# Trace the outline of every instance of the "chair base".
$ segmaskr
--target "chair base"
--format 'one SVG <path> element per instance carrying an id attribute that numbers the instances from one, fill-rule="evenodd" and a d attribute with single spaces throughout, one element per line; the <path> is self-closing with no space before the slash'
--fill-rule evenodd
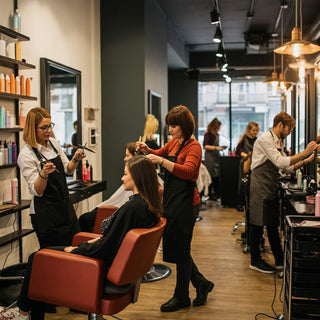
<path id="1" fill-rule="evenodd" d="M 156 281 L 163 279 L 167 277 L 171 274 L 171 269 L 165 265 L 159 264 L 153 264 L 152 268 L 144 275 L 141 282 L 144 283 Z"/>
<path id="2" fill-rule="evenodd" d="M 246 224 L 246 223 L 242 221 L 238 221 L 233 227 L 231 234 L 234 235 L 238 228 L 242 226 L 245 226 Z"/>

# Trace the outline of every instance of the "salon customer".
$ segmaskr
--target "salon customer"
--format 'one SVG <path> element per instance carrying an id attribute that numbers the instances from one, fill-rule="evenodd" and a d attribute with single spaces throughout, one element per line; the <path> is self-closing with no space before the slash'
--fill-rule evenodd
<path id="1" fill-rule="evenodd" d="M 225 149 L 227 146 L 219 146 L 219 136 L 218 132 L 219 132 L 221 126 L 221 122 L 215 117 L 208 125 L 205 133 L 203 142 L 203 146 L 205 150 L 205 157 L 204 164 L 208 170 L 210 174 L 212 182 L 209 188 L 209 199 L 215 201 L 219 198 L 220 194 L 220 156 L 219 152 Z"/>
<path id="2" fill-rule="evenodd" d="M 53 131 L 54 123 L 52 123 L 50 114 L 43 108 L 37 107 L 30 110 L 27 115 L 23 134 L 23 138 L 26 144 L 21 151 L 18 157 L 18 164 L 25 179 L 32 197 L 30 208 L 31 221 L 38 238 L 40 244 L 40 248 L 56 245 L 70 245 L 72 241 L 73 235 L 80 231 L 80 226 L 72 204 L 69 195 L 66 179 L 66 174 L 72 174 L 80 162 L 86 155 L 84 151 L 79 149 L 76 151 L 71 161 L 69 161 L 59 144 L 53 136 Z"/>
<path id="3" fill-rule="evenodd" d="M 79 220 L 82 231 L 87 232 L 93 232 L 93 230 L 98 209 L 102 206 L 113 206 L 120 207 L 127 202 L 132 194 L 132 192 L 125 189 L 123 184 L 122 184 L 109 198 L 98 205 L 91 211 L 80 215 Z M 136 153 L 136 149 L 135 142 L 131 142 L 126 144 L 125 156 L 123 160 L 126 162 L 133 157 Z"/>
<path id="4" fill-rule="evenodd" d="M 278 229 L 280 216 L 279 213 L 279 202 L 277 188 L 280 170 L 284 170 L 291 172 L 310 162 L 314 159 L 313 151 L 318 147 L 314 140 L 308 144 L 305 150 L 292 156 L 287 156 L 284 150 L 283 140 L 290 134 L 295 126 L 295 119 L 285 112 L 281 112 L 274 117 L 273 123 L 273 127 L 256 140 L 253 148 L 251 170 L 249 223 L 250 221 L 249 239 L 251 258 L 251 263 L 249 268 L 263 273 L 273 273 L 278 269 L 282 269 L 284 256 L 282 248 Z M 271 266 L 261 258 L 260 251 L 260 239 L 263 233 L 263 226 L 266 226 L 269 241 L 275 261 L 275 267 Z"/>
<path id="5" fill-rule="evenodd" d="M 199 271 L 192 258 L 190 253 L 192 236 L 195 220 L 199 212 L 200 197 L 196 187 L 196 181 L 198 176 L 202 153 L 201 146 L 196 140 L 191 137 L 194 131 L 195 125 L 193 116 L 186 106 L 177 106 L 170 110 L 166 117 L 166 123 L 169 128 L 169 132 L 172 138 L 165 146 L 157 150 L 150 149 L 144 142 L 137 142 L 137 147 L 152 160 L 153 163 L 161 165 L 165 170 L 163 202 L 164 215 L 167 219 L 167 223 L 163 237 L 163 260 L 167 262 L 175 263 L 177 274 L 176 286 L 174 294 L 172 298 L 161 306 L 161 311 L 166 312 L 176 311 L 190 306 L 189 289 L 189 285 L 190 281 L 197 291 L 197 295 L 193 302 L 193 306 L 200 306 L 206 303 L 208 293 L 213 289 L 214 285 L 211 281 L 207 280 Z"/>
<path id="6" fill-rule="evenodd" d="M 100 259 L 104 260 L 106 268 L 110 267 L 114 259 L 127 232 L 135 228 L 150 228 L 156 225 L 159 220 L 162 210 L 158 189 L 157 173 L 153 164 L 147 157 L 141 156 L 136 156 L 127 161 L 122 179 L 125 191 L 129 191 L 133 194 L 127 202 L 113 214 L 101 238 L 97 238 L 81 244 L 77 247 L 52 247 L 51 249 L 58 250 Z M 32 320 L 44 320 L 44 315 L 43 308 L 45 304 L 28 299 L 28 290 L 34 253 L 29 258 L 25 277 L 18 302 L 17 301 L 18 308 L 15 308 L 0 312 L 0 320 L 28 320 L 30 309 Z"/>

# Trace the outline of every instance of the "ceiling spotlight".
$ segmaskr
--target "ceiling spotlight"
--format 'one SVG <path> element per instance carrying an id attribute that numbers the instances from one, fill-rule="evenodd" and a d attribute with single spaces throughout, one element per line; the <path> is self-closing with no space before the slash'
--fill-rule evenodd
<path id="1" fill-rule="evenodd" d="M 230 83 L 232 79 L 231 80 L 231 76 L 230 78 L 229 76 L 225 78 L 225 81 L 228 83 Z"/>
<path id="2" fill-rule="evenodd" d="M 224 49 L 223 48 L 222 43 L 220 43 L 218 49 L 217 53 L 216 51 L 216 56 L 220 58 L 223 57 L 224 53 Z"/>
<path id="3" fill-rule="evenodd" d="M 214 8 L 210 13 L 211 20 L 211 24 L 216 24 L 220 22 L 220 19 L 219 14 L 216 8 Z"/>
<path id="4" fill-rule="evenodd" d="M 227 67 L 228 69 L 228 63 L 224 63 L 221 69 L 222 72 L 227 72 L 228 71 Z"/>
<path id="5" fill-rule="evenodd" d="M 218 25 L 216 29 L 215 36 L 214 34 L 213 42 L 217 43 L 221 43 L 222 39 L 222 32 L 220 26 Z"/>
<path id="6" fill-rule="evenodd" d="M 287 9 L 288 7 L 288 5 L 287 0 L 281 0 L 281 5 L 279 6 L 283 9 Z"/>

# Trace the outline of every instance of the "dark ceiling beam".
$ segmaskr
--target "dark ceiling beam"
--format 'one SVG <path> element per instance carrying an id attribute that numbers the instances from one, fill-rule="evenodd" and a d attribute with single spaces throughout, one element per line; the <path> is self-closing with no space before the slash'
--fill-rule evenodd
<path id="1" fill-rule="evenodd" d="M 254 66 L 256 67 L 268 69 L 268 67 L 273 66 L 273 53 L 263 54 L 258 54 L 260 55 L 255 54 L 249 55 L 242 51 L 228 51 L 226 52 L 228 59 L 229 66 L 232 70 L 233 66 L 237 66 L 243 68 L 247 67 L 249 71 L 249 69 Z M 217 61 L 214 52 L 190 52 L 190 67 L 195 68 L 215 68 Z"/>

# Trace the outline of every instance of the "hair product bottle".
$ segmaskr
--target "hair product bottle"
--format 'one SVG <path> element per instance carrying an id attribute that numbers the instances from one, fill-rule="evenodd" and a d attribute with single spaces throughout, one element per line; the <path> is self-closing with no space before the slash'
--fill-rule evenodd
<path id="1" fill-rule="evenodd" d="M 320 190 L 318 191 L 317 192 L 317 193 L 315 197 L 315 216 L 320 216 Z"/>
<path id="2" fill-rule="evenodd" d="M 10 92 L 11 94 L 15 94 L 15 78 L 14 74 L 11 74 L 10 77 Z"/>
<path id="3" fill-rule="evenodd" d="M 20 93 L 21 95 L 25 95 L 25 86 L 24 79 L 24 75 L 20 75 Z"/>
<path id="4" fill-rule="evenodd" d="M 5 122 L 6 117 L 5 108 L 2 106 L 1 105 L 0 112 L 0 128 L 5 128 L 6 120 Z"/>
<path id="5" fill-rule="evenodd" d="M 16 143 L 14 140 L 12 143 L 12 162 L 14 165 L 17 161 L 17 148 Z"/>
<path id="6" fill-rule="evenodd" d="M 30 78 L 26 78 L 26 87 L 25 94 L 26 96 L 30 96 Z"/>
<path id="7" fill-rule="evenodd" d="M 18 204 L 19 203 L 18 194 L 18 182 L 17 178 L 13 178 L 11 181 L 11 187 L 12 203 Z"/>
<path id="8" fill-rule="evenodd" d="M 19 95 L 20 95 L 20 90 L 21 92 L 20 87 L 20 77 L 18 76 L 16 76 L 15 81 L 15 93 Z"/>
<path id="9" fill-rule="evenodd" d="M 0 92 L 5 92 L 5 78 L 3 73 L 1 73 L 0 76 Z"/>

